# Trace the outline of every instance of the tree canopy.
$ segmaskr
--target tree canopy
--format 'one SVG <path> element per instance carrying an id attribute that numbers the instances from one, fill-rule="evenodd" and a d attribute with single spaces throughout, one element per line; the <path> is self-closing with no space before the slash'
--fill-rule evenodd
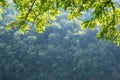
<path id="1" fill-rule="evenodd" d="M 50 25 L 51 20 L 56 20 L 56 16 L 59 15 L 61 10 L 66 11 L 70 12 L 69 13 L 68 17 L 71 19 L 73 19 L 78 18 L 82 16 L 84 12 L 91 10 L 93 11 L 91 15 L 92 17 L 86 20 L 83 20 L 82 24 L 81 22 L 81 27 L 84 29 L 95 29 L 97 26 L 99 29 L 99 33 L 98 31 L 97 38 L 99 39 L 111 41 L 120 45 L 120 30 L 119 26 L 120 16 L 120 3 L 116 0 L 0 0 L 0 13 L 4 12 L 3 10 L 10 6 L 6 3 L 9 1 L 13 1 L 14 6 L 18 12 L 18 14 L 15 19 L 15 20 L 7 24 L 7 25 L 6 29 L 9 30 L 14 28 L 18 28 L 23 34 L 26 30 L 30 30 L 32 28 L 31 25 L 32 24 L 36 25 L 35 26 L 35 28 L 38 33 L 42 33 L 47 28 L 45 27 Z"/>

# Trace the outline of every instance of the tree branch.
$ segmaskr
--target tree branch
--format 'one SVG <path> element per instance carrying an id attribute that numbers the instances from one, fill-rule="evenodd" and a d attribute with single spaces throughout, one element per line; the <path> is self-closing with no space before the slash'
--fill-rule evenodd
<path id="1" fill-rule="evenodd" d="M 115 13 L 115 8 L 112 1 L 110 0 L 111 8 L 112 6 L 113 13 Z"/>
<path id="2" fill-rule="evenodd" d="M 32 4 L 25 17 L 25 21 L 26 20 L 28 16 L 34 5 L 36 0 L 34 0 Z"/>
<path id="3" fill-rule="evenodd" d="M 113 12 L 113 18 L 115 24 L 115 8 L 112 1 L 110 0 L 110 2 Z"/>

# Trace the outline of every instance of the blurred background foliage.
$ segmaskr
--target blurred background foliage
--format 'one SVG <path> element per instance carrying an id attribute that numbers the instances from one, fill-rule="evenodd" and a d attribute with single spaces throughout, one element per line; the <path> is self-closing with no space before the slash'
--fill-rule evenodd
<path id="1" fill-rule="evenodd" d="M 10 21 L 14 20 L 14 15 L 18 14 L 11 9 L 7 9 L 3 15 L 2 14 L 3 18 L 0 22 L 0 80 L 120 80 L 120 47 L 115 46 L 113 43 L 107 42 L 101 42 L 99 39 L 97 42 L 95 36 L 99 29 L 96 28 L 94 31 L 88 30 L 90 29 L 86 30 L 83 31 L 80 26 L 81 21 L 80 20 L 82 19 L 76 19 L 73 21 L 69 20 L 66 15 L 69 14 L 63 12 L 61 16 L 58 16 L 56 21 L 52 22 L 51 21 L 51 26 L 46 28 L 46 30 L 43 34 L 39 34 L 33 31 L 34 29 L 27 31 L 26 34 L 22 35 L 18 30 L 14 28 L 6 33 L 6 29 L 5 24 Z M 91 17 L 88 15 L 81 18 L 83 19 L 83 20 Z"/>

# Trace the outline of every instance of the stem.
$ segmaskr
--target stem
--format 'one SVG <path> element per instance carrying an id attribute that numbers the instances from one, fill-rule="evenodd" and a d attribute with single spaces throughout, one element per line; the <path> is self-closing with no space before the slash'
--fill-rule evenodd
<path id="1" fill-rule="evenodd" d="M 113 12 L 113 20 L 115 26 L 115 8 L 112 1 L 110 0 L 110 2 Z"/>
<path id="2" fill-rule="evenodd" d="M 25 17 L 25 21 L 26 20 L 33 7 L 36 0 L 34 0 L 32 4 Z"/>
<path id="3" fill-rule="evenodd" d="M 110 0 L 111 8 L 112 6 L 113 13 L 115 13 L 115 8 L 112 1 Z"/>

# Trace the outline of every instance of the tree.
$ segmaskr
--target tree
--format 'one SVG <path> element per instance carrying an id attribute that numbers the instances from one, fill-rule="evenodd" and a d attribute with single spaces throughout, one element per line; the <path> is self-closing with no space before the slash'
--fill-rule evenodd
<path id="1" fill-rule="evenodd" d="M 21 35 L 18 30 L 10 31 L 5 32 L 5 27 L 0 27 L 0 80 L 89 80 L 120 80 L 120 56 L 119 51 L 120 53 L 120 47 L 116 46 L 113 44 L 106 42 L 108 43 L 102 43 L 101 41 L 97 42 L 94 37 L 95 37 L 96 31 L 92 31 L 86 30 L 86 33 L 85 31 L 81 31 L 79 25 L 78 20 L 74 20 L 74 23 L 66 18 L 67 17 L 63 17 L 66 14 L 62 14 L 63 16 L 59 16 L 59 21 L 54 21 L 51 25 L 51 27 L 47 28 L 45 32 L 44 33 L 40 35 L 32 31 L 27 31 L 28 34 Z M 61 25 L 65 24 L 66 20 L 67 21 L 66 26 L 61 27 Z M 61 29 L 57 29 L 60 25 Z M 71 26 L 67 25 L 68 23 L 72 25 Z M 63 34 L 63 31 L 67 31 L 65 32 Z"/>
<path id="2" fill-rule="evenodd" d="M 89 19 L 83 21 L 81 26 L 86 29 L 91 28 L 89 29 L 94 29 L 97 27 L 99 27 L 99 31 L 97 35 L 98 40 L 99 39 L 111 41 L 120 45 L 120 32 L 119 27 L 120 15 L 120 9 L 119 4 L 120 4 L 118 0 L 114 1 L 116 0 L 12 0 L 13 2 L 18 12 L 19 10 L 19 16 L 18 14 L 15 21 L 8 24 L 7 26 L 7 30 L 8 30 L 14 27 L 15 28 L 17 28 L 23 33 L 27 30 L 31 29 L 30 25 L 32 24 L 30 23 L 34 23 L 36 30 L 38 33 L 42 33 L 47 28 L 45 27 L 50 25 L 51 20 L 56 20 L 56 16 L 60 14 L 60 10 L 64 10 L 69 12 L 69 13 L 68 17 L 72 19 L 81 17 L 82 16 L 84 12 L 89 12 L 87 11 L 91 10 L 93 11 L 91 15 L 92 17 Z M 2 13 L 2 11 L 1 9 L 5 8 L 9 5 L 5 2 L 8 0 L 2 0 L 0 2 L 1 8 L 0 6 L 0 13 Z M 11 1 L 11 0 L 9 0 L 7 1 Z"/>

